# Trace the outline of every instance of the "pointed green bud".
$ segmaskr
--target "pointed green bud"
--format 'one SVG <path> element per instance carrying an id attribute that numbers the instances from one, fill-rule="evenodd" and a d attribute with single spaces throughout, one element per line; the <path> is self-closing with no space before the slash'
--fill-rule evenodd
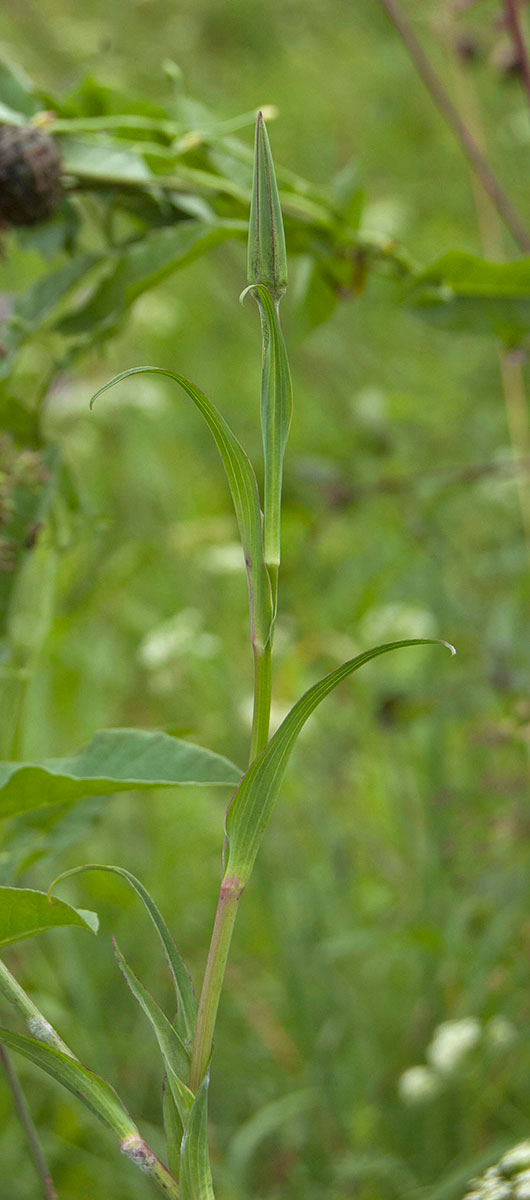
<path id="1" fill-rule="evenodd" d="M 248 281 L 250 285 L 259 284 L 266 285 L 278 300 L 287 287 L 287 261 L 283 223 L 279 197 L 269 140 L 262 111 L 257 116 L 255 146 L 254 173 L 249 228 L 248 251 Z"/>

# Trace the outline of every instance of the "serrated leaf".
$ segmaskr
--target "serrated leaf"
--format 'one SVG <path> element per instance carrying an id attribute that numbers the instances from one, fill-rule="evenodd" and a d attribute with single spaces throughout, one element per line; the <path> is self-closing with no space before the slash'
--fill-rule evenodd
<path id="1" fill-rule="evenodd" d="M 98 929 L 98 919 L 95 913 L 75 908 L 63 901 L 51 901 L 46 893 L 30 889 L 10 887 L 0 887 L 0 945 L 7 945 L 35 935 L 46 930 L 63 926 L 76 925 L 96 933 Z"/>
<path id="2" fill-rule="evenodd" d="M 97 732 L 87 747 L 73 757 L 32 763 L 0 762 L 0 819 L 51 804 L 58 804 L 90 796 L 181 785 L 233 785 L 240 777 L 240 770 L 225 758 L 211 751 L 163 733 L 128 729 L 116 729 Z"/>
<path id="3" fill-rule="evenodd" d="M 182 375 L 167 369 L 150 366 L 133 368 L 119 374 L 97 391 L 91 403 L 111 387 L 125 379 L 141 373 L 153 373 L 173 379 L 188 395 L 204 418 L 216 443 L 225 468 L 237 518 L 246 563 L 249 593 L 252 640 L 257 647 L 264 648 L 270 636 L 272 617 L 272 598 L 270 580 L 264 561 L 259 496 L 255 473 L 248 457 L 228 424 L 207 397 L 192 383 Z"/>
<path id="4" fill-rule="evenodd" d="M 168 927 L 155 903 L 144 885 L 126 869 L 112 865 L 87 864 L 65 871 L 51 884 L 50 893 L 62 881 L 66 878 L 92 870 L 109 872 L 125 879 L 141 899 L 158 933 L 175 987 L 178 1009 L 176 1027 L 180 1035 L 186 1043 L 191 1044 L 194 1033 L 197 1013 L 197 1004 L 191 979 L 175 944 Z"/>
<path id="5" fill-rule="evenodd" d="M 83 1104 L 122 1140 L 132 1136 L 139 1136 L 137 1128 L 116 1092 L 106 1081 L 83 1066 L 76 1060 L 51 1047 L 28 1037 L 14 1034 L 7 1030 L 0 1028 L 0 1043 L 22 1055 L 39 1067 L 81 1100 Z"/>
<path id="6" fill-rule="evenodd" d="M 209 1073 L 207 1073 L 197 1093 L 182 1140 L 180 1178 L 180 1200 L 214 1200 L 214 1196 L 208 1149 L 208 1110 L 207 1105 L 209 1081 Z"/>
<path id="7" fill-rule="evenodd" d="M 166 1070 L 168 1082 L 183 1125 L 188 1120 L 194 1100 L 193 1094 L 183 1080 L 182 1076 L 188 1074 L 190 1057 L 182 1040 L 157 1003 L 130 967 L 120 950 L 114 938 L 113 940 L 114 952 L 121 972 L 127 984 L 142 1010 L 147 1017 L 155 1034 Z"/>
<path id="8" fill-rule="evenodd" d="M 530 331 L 530 257 L 504 263 L 490 262 L 465 252 L 453 251 L 444 255 L 420 274 L 406 294 L 407 301 L 417 314 L 442 329 L 471 333 L 495 333 L 507 342 L 515 342 Z"/>
<path id="9" fill-rule="evenodd" d="M 382 654 L 407 646 L 434 644 L 446 646 L 454 654 L 454 648 L 437 639 L 407 639 L 377 646 L 353 658 L 331 672 L 315 684 L 297 701 L 262 752 L 254 761 L 244 776 L 232 800 L 227 813 L 226 824 L 228 851 L 225 876 L 240 886 L 245 886 L 251 873 L 263 834 L 270 818 L 293 747 L 304 724 L 323 699 L 332 692 L 339 683 L 370 660 Z"/>

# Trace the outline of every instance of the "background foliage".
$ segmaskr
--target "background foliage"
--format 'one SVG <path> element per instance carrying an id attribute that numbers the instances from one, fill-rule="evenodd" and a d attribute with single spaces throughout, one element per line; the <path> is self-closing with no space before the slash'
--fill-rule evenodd
<path id="1" fill-rule="evenodd" d="M 468 308 L 445 324 L 420 319 L 395 268 L 370 271 L 329 315 L 329 293 L 316 286 L 302 305 L 309 260 L 297 257 L 283 310 L 295 381 L 295 415 L 286 468 L 282 602 L 275 684 L 278 716 L 321 673 L 377 639 L 441 635 L 458 645 L 454 663 L 419 653 L 378 662 L 329 700 L 305 732 L 241 914 L 218 1031 L 210 1116 L 214 1168 L 225 1200 L 329 1200 L 459 1196 L 468 1177 L 529 1130 L 528 1036 L 528 546 L 524 528 L 529 450 L 514 419 L 515 355 L 500 372 L 496 338 L 474 331 Z M 253 315 L 236 303 L 245 279 L 245 246 L 235 239 L 144 294 L 97 348 L 72 357 L 64 330 L 31 338 L 1 399 L 5 426 L 27 445 L 23 461 L 5 441 L 3 489 L 26 488 L 44 527 L 20 577 L 16 621 L 9 634 L 24 674 L 5 673 L 4 702 L 19 758 L 72 754 L 100 727 L 134 725 L 164 729 L 243 761 L 247 742 L 252 672 L 246 649 L 246 589 L 226 487 L 206 430 L 169 386 L 149 378 L 135 379 L 88 412 L 89 395 L 117 370 L 148 361 L 184 372 L 211 395 L 256 460 L 259 456 L 257 332 Z M 460 151 L 432 106 L 381 7 L 374 3 L 273 2 L 259 12 L 245 1 L 130 2 L 125 29 L 122 8 L 94 1 L 82 15 L 60 0 L 37 6 L 26 0 L 1 17 L 4 48 L 46 92 L 95 115 L 105 103 L 89 76 L 145 100 L 146 111 L 166 106 L 179 81 L 167 58 L 182 68 L 187 92 L 226 121 L 263 103 L 278 104 L 282 118 L 270 127 L 276 159 L 324 191 L 352 158 L 360 184 L 350 189 L 366 238 L 393 238 L 404 259 L 423 266 L 453 250 L 492 257 L 482 238 L 498 236 L 490 210 L 479 209 Z M 1 882 L 44 888 L 56 873 L 82 861 L 116 862 L 139 875 L 159 903 L 196 978 L 202 970 L 218 884 L 222 794 L 182 790 L 87 801 L 72 812 L 53 809 L 6 824 Z M 109 933 L 162 1002 L 170 1000 L 165 966 L 143 932 L 136 900 L 113 877 L 93 874 L 64 888 L 66 899 L 100 913 L 100 938 L 78 929 L 56 930 L 10 949 L 5 958 L 80 1057 L 115 1083 L 156 1148 L 160 1081 L 153 1045 L 115 967 Z M 481 2 L 447 28 L 449 4 L 406 3 L 434 60 L 464 98 L 470 118 L 480 108 L 492 160 L 523 217 L 528 216 L 528 114 L 518 78 L 502 66 L 503 35 L 491 22 L 499 6 Z M 147 1197 L 151 1191 L 58 1088 L 23 1066 L 60 1196 Z M 47 265 L 67 261 L 51 227 L 4 237 L 3 293 L 31 284 Z M 452 1070 L 435 1067 L 421 1095 L 405 1083 L 409 1067 L 423 1065 L 440 1023 L 473 1017 L 475 1036 Z M 37 1185 L 4 1089 L 0 1089 L 0 1161 L 13 1200 L 33 1200 Z M 82 250 L 97 255 L 105 246 L 97 197 L 72 200 L 83 212 Z M 38 380 L 54 378 L 43 405 L 45 441 L 61 448 L 61 466 L 39 457 L 32 415 L 40 402 Z M 492 327 L 520 344 L 528 324 L 524 300 Z M 467 66 L 453 54 L 454 40 L 472 32 L 478 52 Z M 52 503 L 46 489 L 54 469 L 63 473 Z M 506 235 L 507 258 L 518 253 Z"/>

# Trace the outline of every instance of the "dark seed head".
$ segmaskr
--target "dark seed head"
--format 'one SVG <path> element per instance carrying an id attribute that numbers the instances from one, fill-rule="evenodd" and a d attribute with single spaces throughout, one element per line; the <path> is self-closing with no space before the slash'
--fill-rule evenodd
<path id="1" fill-rule="evenodd" d="M 37 224 L 50 218 L 56 210 L 62 195 L 61 166 L 61 155 L 54 139 L 39 129 L 29 126 L 17 126 L 2 124 L 0 128 L 0 222 L 6 225 L 21 226 Z"/>

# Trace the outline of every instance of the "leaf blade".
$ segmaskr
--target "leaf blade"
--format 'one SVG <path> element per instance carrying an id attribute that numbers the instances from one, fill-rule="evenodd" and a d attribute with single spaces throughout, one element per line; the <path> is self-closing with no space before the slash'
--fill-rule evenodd
<path id="1" fill-rule="evenodd" d="M 130 967 L 113 937 L 114 952 L 120 970 L 131 992 L 150 1023 L 158 1043 L 166 1071 L 169 1085 L 183 1125 L 189 1117 L 195 1096 L 180 1077 L 189 1071 L 189 1055 L 182 1040 L 157 1003 Z"/>
<path id="2" fill-rule="evenodd" d="M 131 1136 L 138 1136 L 138 1130 L 116 1092 L 105 1080 L 85 1067 L 76 1060 L 51 1047 L 26 1036 L 14 1034 L 5 1029 L 0 1029 L 0 1042 L 8 1048 L 18 1052 L 39 1067 L 77 1097 L 98 1119 L 115 1133 L 122 1140 Z"/>
<path id="3" fill-rule="evenodd" d="M 0 887 L 0 946 L 8 945 L 51 929 L 66 926 L 78 926 L 97 933 L 98 921 L 96 914 L 77 909 L 63 901 L 51 902 L 46 893 L 30 889 L 11 887 Z"/>
<path id="4" fill-rule="evenodd" d="M 351 659 L 325 676 L 306 691 L 293 707 L 259 756 L 253 762 L 244 776 L 229 806 L 226 819 L 228 851 L 225 875 L 243 887 L 250 876 L 262 837 L 269 820 L 293 747 L 302 728 L 308 718 L 325 697 L 344 679 L 371 659 L 393 650 L 416 645 L 435 644 L 444 645 L 454 654 L 454 648 L 438 639 L 403 639 L 375 647 Z"/>
<path id="5" fill-rule="evenodd" d="M 197 1093 L 191 1113 L 182 1139 L 180 1181 L 180 1200 L 214 1200 L 213 1186 L 209 1159 L 208 1140 L 208 1117 L 207 1102 L 209 1082 L 209 1073 L 207 1073 Z"/>
<path id="6" fill-rule="evenodd" d="M 152 373 L 173 379 L 187 394 L 204 418 L 216 443 L 224 466 L 233 500 L 246 562 L 251 620 L 252 642 L 262 649 L 269 640 L 273 616 L 271 585 L 264 557 L 259 496 L 255 473 L 246 453 L 228 424 L 208 398 L 186 377 L 169 369 L 147 366 L 132 368 L 119 374 L 96 392 L 92 399 L 91 404 L 103 393 L 123 380 L 137 374 Z"/>
<path id="7" fill-rule="evenodd" d="M 160 732 L 116 729 L 97 732 L 89 744 L 76 755 L 69 758 L 46 760 L 40 763 L 0 762 L 0 819 L 48 805 L 64 803 L 92 795 L 103 795 L 133 790 L 182 785 L 232 785 L 240 774 L 239 769 L 221 755 Z"/>
<path id="8" fill-rule="evenodd" d="M 193 1037 L 197 1013 L 197 1003 L 191 979 L 167 925 L 158 908 L 144 885 L 130 872 L 124 868 L 112 865 L 96 864 L 86 864 L 63 872 L 51 885 L 49 891 L 52 892 L 58 884 L 66 878 L 92 870 L 109 872 L 125 879 L 141 899 L 159 936 L 174 985 L 178 1007 L 177 1028 L 181 1036 L 190 1043 Z"/>

